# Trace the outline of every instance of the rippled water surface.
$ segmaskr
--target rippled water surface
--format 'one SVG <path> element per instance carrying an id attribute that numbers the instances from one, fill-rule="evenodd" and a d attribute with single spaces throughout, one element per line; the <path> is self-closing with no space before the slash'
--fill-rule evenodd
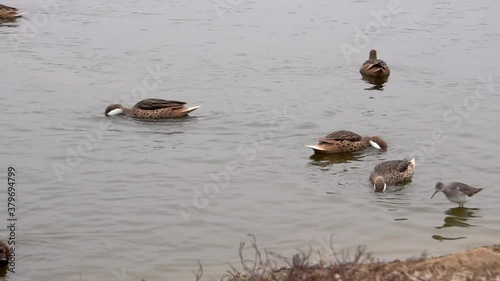
<path id="1" fill-rule="evenodd" d="M 88 1 L 28 0 L 19 2 L 3 2 L 27 13 L 24 19 L 0 25 L 1 92 L 0 100 L 2 190 L 6 190 L 7 167 L 15 166 L 17 195 L 16 274 L 9 274 L 4 280 L 105 280 L 181 280 L 191 280 L 199 260 L 204 266 L 204 277 L 217 279 L 229 269 L 228 262 L 238 265 L 238 244 L 254 233 L 261 247 L 285 254 L 309 247 L 325 251 L 324 245 L 332 233 L 336 249 L 349 249 L 364 244 L 380 259 L 404 258 L 425 252 L 432 256 L 465 250 L 480 245 L 497 243 L 500 235 L 498 162 L 500 85 L 497 53 L 500 46 L 499 1 L 354 1 L 339 4 L 328 1 L 159 1 Z M 117 102 L 130 105 L 146 96 L 187 101 L 191 105 L 202 105 L 188 118 L 158 122 L 145 122 L 127 118 L 105 118 L 103 111 L 108 104 Z M 338 129 L 348 129 L 364 135 L 380 135 L 390 143 L 386 152 L 369 149 L 360 153 L 323 158 L 311 157 L 312 151 L 303 145 L 315 144 L 318 138 Z M 369 171 L 380 161 L 416 156 L 416 172 L 411 183 L 374 194 L 368 182 Z M 392 69 L 390 81 L 380 90 L 360 79 L 358 70 L 373 47 Z M 485 188 L 461 209 L 440 194 L 431 199 L 436 181 L 461 181 Z M 0 192 L 1 208 L 6 211 L 7 191 Z M 5 239 L 10 233 L 2 227 L 0 238 Z M 7 215 L 4 210 L 0 219 L 6 224 Z"/>

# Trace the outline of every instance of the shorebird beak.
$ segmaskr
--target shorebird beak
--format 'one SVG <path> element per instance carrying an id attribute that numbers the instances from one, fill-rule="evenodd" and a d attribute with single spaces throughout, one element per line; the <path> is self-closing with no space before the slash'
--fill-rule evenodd
<path id="1" fill-rule="evenodd" d="M 371 146 L 372 146 L 377 149 L 381 149 L 381 147 L 375 142 L 371 140 L 369 142 Z"/>
<path id="2" fill-rule="evenodd" d="M 438 188 L 431 197 L 431 200 L 433 198 L 436 193 L 440 191 Z"/>
<path id="3" fill-rule="evenodd" d="M 119 108 L 112 110 L 106 114 L 109 116 L 113 116 L 116 115 L 121 114 L 123 113 L 123 109 Z"/>

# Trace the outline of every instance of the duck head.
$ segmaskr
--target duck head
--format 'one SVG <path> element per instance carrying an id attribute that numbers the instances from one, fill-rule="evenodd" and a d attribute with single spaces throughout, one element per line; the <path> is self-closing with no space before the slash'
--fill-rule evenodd
<path id="1" fill-rule="evenodd" d="M 369 58 L 371 60 L 377 60 L 377 51 L 373 49 L 370 51 Z"/>
<path id="2" fill-rule="evenodd" d="M 437 184 L 436 182 L 435 190 L 434 194 L 431 196 L 431 200 L 433 198 L 435 194 L 441 191 L 442 191 L 443 187 L 444 189 L 444 184 L 442 182 L 438 182 Z"/>
<path id="3" fill-rule="evenodd" d="M 125 111 L 122 105 L 120 104 L 112 104 L 108 106 L 105 111 L 105 116 L 108 117 L 116 115 L 123 115 Z"/>
<path id="4" fill-rule="evenodd" d="M 385 182 L 384 178 L 381 176 L 377 176 L 374 181 L 374 186 L 373 186 L 375 191 L 377 191 L 382 192 L 386 190 L 387 184 Z"/>
<path id="5" fill-rule="evenodd" d="M 377 136 L 372 136 L 370 139 L 370 145 L 378 149 L 383 149 L 383 150 L 387 149 L 387 143 L 381 137 Z"/>

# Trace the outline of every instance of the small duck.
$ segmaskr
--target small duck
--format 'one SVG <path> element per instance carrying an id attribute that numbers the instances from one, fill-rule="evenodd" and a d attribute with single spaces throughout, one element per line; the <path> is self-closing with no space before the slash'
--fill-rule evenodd
<path id="1" fill-rule="evenodd" d="M 334 132 L 330 134 L 325 137 L 319 139 L 319 143 L 316 145 L 306 145 L 306 147 L 313 149 L 315 154 L 329 154 L 338 153 L 359 151 L 368 148 L 370 145 L 378 149 L 387 149 L 387 144 L 381 137 L 375 136 L 367 136 L 363 137 L 353 132 L 345 130 L 340 130 Z"/>
<path id="2" fill-rule="evenodd" d="M 13 20 L 22 16 L 24 14 L 18 12 L 18 9 L 4 5 L 0 4 L 0 19 L 9 20 Z"/>
<path id="3" fill-rule="evenodd" d="M 432 199 L 437 192 L 443 192 L 449 201 L 459 204 L 459 207 L 463 207 L 465 202 L 471 197 L 482 190 L 484 188 L 476 188 L 460 182 L 453 182 L 446 184 L 441 182 L 437 182 L 435 187 L 435 191 L 431 198 Z"/>
<path id="4" fill-rule="evenodd" d="M 377 59 L 377 50 L 371 50 L 368 60 L 364 62 L 360 69 L 361 75 L 369 80 L 378 79 L 383 79 L 387 80 L 390 74 L 390 70 L 388 66 L 384 61 Z"/>
<path id="5" fill-rule="evenodd" d="M 411 160 L 398 160 L 386 161 L 376 165 L 371 173 L 369 178 L 371 182 L 374 186 L 375 191 L 385 191 L 388 184 L 394 184 L 411 180 L 412 176 L 413 176 L 416 164 L 415 161 L 415 157 Z"/>
<path id="6" fill-rule="evenodd" d="M 108 117 L 116 115 L 124 115 L 135 118 L 142 119 L 162 119 L 175 118 L 187 116 L 191 112 L 195 110 L 200 106 L 189 107 L 185 107 L 186 102 L 151 98 L 153 99 L 144 99 L 136 104 L 130 109 L 119 104 L 112 104 L 107 107 L 105 111 L 105 116 Z"/>
<path id="7" fill-rule="evenodd" d="M 6 243 L 0 241 L 0 276 L 4 276 L 6 273 L 8 269 L 10 254 L 10 250 Z"/>

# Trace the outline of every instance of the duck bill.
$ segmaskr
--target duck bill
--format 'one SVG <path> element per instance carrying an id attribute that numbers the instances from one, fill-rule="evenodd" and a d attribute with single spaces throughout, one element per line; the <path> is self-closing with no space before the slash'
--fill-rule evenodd
<path id="1" fill-rule="evenodd" d="M 439 192 L 439 190 L 436 190 L 431 197 L 431 199 L 434 197 L 437 192 Z"/>

